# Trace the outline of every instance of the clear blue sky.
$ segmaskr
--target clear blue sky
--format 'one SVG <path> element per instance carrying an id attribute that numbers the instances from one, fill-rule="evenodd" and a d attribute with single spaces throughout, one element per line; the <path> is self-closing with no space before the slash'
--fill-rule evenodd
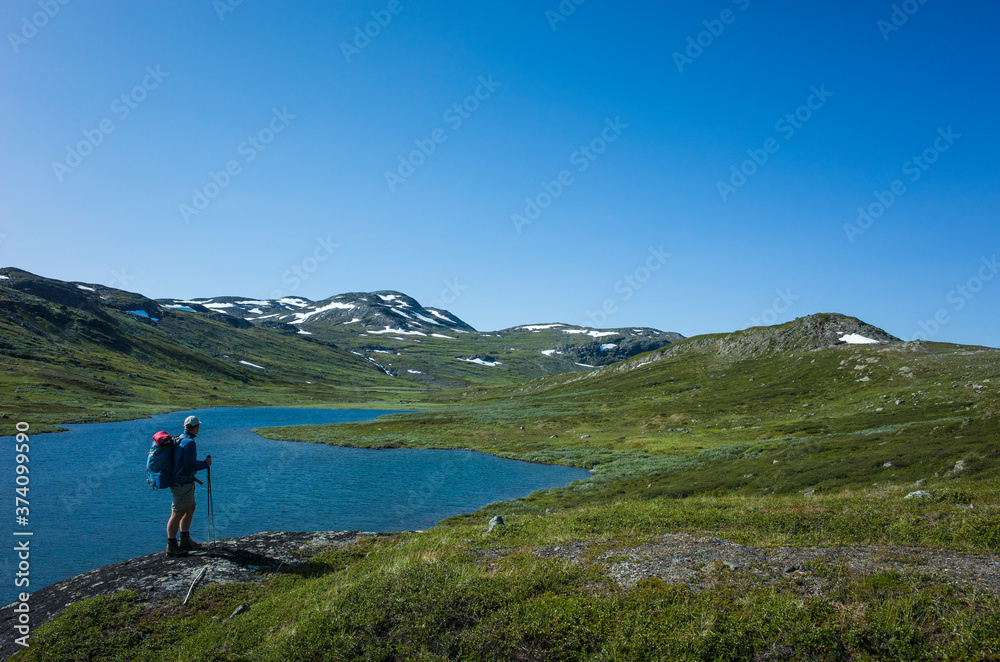
<path id="1" fill-rule="evenodd" d="M 902 2 L 914 14 L 893 16 L 893 2 L 766 3 L 754 0 L 627 4 L 588 0 L 563 17 L 559 1 L 487 3 L 399 0 L 275 3 L 256 0 L 106 2 L 9 0 L 0 9 L 0 123 L 0 263 L 57 278 L 117 285 L 155 297 L 292 294 L 317 299 L 345 291 L 401 290 L 428 304 L 436 300 L 482 331 L 548 320 L 593 325 L 606 303 L 604 326 L 644 325 L 694 335 L 823 312 L 850 313 L 909 340 L 922 329 L 936 340 L 1000 346 L 1000 279 L 987 264 L 999 253 L 998 6 L 993 3 Z M 844 224 L 857 224 L 859 205 L 878 213 L 896 182 L 898 195 L 850 239 Z M 558 196 L 528 224 L 511 220 L 526 214 L 526 197 L 546 204 L 544 181 Z M 434 151 L 400 174 L 398 161 L 419 147 Z M 765 164 L 744 164 L 751 177 L 729 179 L 753 154 Z"/>

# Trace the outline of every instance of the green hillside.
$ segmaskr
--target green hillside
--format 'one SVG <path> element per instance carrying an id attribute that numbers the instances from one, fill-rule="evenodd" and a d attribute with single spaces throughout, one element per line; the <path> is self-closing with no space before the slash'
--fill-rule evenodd
<path id="1" fill-rule="evenodd" d="M 276 574 L 263 586 L 214 586 L 188 607 L 169 606 L 157 616 L 137 606 L 132 593 L 86 601 L 37 633 L 35 646 L 17 659 L 366 660 L 960 660 L 1000 659 L 1000 589 L 994 556 L 1000 548 L 1000 435 L 997 431 L 1000 350 L 933 343 L 836 344 L 832 331 L 880 332 L 842 315 L 817 315 L 776 327 L 694 338 L 593 372 L 542 377 L 520 384 L 468 388 L 425 395 L 428 412 L 385 416 L 374 422 L 260 430 L 274 438 L 374 447 L 473 448 L 508 457 L 586 467 L 595 473 L 590 479 L 445 521 L 427 532 L 405 534 L 318 556 L 303 568 Z M 690 560 L 722 546 L 752 557 L 812 558 L 789 566 Z M 251 605 L 249 613 L 230 624 L 221 621 L 240 602 Z M 507 525 L 485 535 L 486 521 L 501 514 Z M 670 579 L 670 568 L 685 568 L 687 580 Z M 964 562 L 976 572 L 945 571 Z M 622 568 L 639 573 L 633 585 Z"/>
<path id="2" fill-rule="evenodd" d="M 533 377 L 593 370 L 579 363 L 580 357 L 593 357 L 596 363 L 607 364 L 648 347 L 660 347 L 681 336 L 643 329 L 633 338 L 610 333 L 620 344 L 605 351 L 589 330 L 572 327 L 573 333 L 552 329 L 511 329 L 490 333 L 442 328 L 445 333 L 402 331 L 393 334 L 372 326 L 335 324 L 321 318 L 298 326 L 270 321 L 256 323 L 200 305 L 178 309 L 133 293 L 96 284 L 71 283 L 42 277 L 14 268 L 1 268 L 0 277 L 0 435 L 13 433 L 14 416 L 30 421 L 35 431 L 56 431 L 60 423 L 129 419 L 173 410 L 215 406 L 337 406 L 405 408 L 431 392 L 446 388 L 520 383 Z"/>
<path id="3" fill-rule="evenodd" d="M 775 352 L 747 359 L 731 352 L 755 332 L 749 331 L 727 337 L 700 337 L 585 375 L 564 375 L 530 381 L 523 385 L 440 394 L 434 400 L 444 405 L 428 413 L 391 416 L 374 423 L 263 430 L 263 434 L 310 441 L 356 445 L 477 448 L 508 457 L 582 466 L 596 471 L 595 479 L 577 487 L 578 499 L 607 498 L 607 491 L 626 493 L 639 484 L 651 496 L 681 496 L 723 488 L 755 493 L 820 490 L 929 479 L 963 459 L 968 476 L 991 464 L 987 459 L 999 441 L 993 420 L 1000 383 L 1000 350 L 939 344 L 841 345 L 824 349 Z M 596 483 L 604 487 L 589 496 Z"/>
<path id="4" fill-rule="evenodd" d="M 357 403 L 382 399 L 387 391 L 396 394 L 409 390 L 380 372 L 369 368 L 365 361 L 332 343 L 265 327 L 234 328 L 224 320 L 185 312 L 159 311 L 150 300 L 108 288 L 105 301 L 83 290 L 78 294 L 58 281 L 40 282 L 51 288 L 35 294 L 8 287 L 0 288 L 0 390 L 3 394 L 0 434 L 11 434 L 15 416 L 30 421 L 34 430 L 54 429 L 57 423 L 134 418 L 156 412 L 207 406 L 278 404 L 316 405 L 348 400 Z M 126 311 L 146 308 L 162 317 L 157 321 Z"/>

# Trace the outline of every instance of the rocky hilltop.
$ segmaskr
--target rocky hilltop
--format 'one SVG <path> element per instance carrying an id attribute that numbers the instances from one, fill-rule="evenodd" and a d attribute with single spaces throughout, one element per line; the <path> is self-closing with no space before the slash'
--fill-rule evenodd
<path id="1" fill-rule="evenodd" d="M 869 344 L 884 345 L 902 343 L 900 339 L 855 317 L 832 313 L 822 313 L 799 318 L 787 323 L 770 327 L 755 327 L 727 335 L 718 340 L 719 354 L 725 356 L 745 358 L 820 349 L 847 344 Z"/>
<path id="2" fill-rule="evenodd" d="M 266 300 L 229 296 L 187 300 L 161 299 L 159 303 L 169 309 L 209 313 L 221 313 L 255 323 L 275 322 L 294 325 L 322 322 L 332 325 L 356 325 L 366 328 L 394 332 L 448 330 L 473 333 L 475 329 L 448 311 L 435 308 L 425 308 L 418 301 L 398 291 L 387 290 L 368 293 L 355 292 L 335 295 L 319 302 L 300 297 L 285 297 L 274 300 Z"/>

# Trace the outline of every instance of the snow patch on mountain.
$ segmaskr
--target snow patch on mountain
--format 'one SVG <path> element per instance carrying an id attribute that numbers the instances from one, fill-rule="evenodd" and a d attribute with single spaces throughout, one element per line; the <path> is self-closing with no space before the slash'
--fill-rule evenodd
<path id="1" fill-rule="evenodd" d="M 441 327 L 441 323 L 436 320 L 427 317 L 414 312 L 414 316 L 418 319 Z"/>
<path id="2" fill-rule="evenodd" d="M 404 335 L 414 335 L 425 336 L 428 334 L 417 331 L 412 331 L 396 328 L 387 327 L 382 330 L 369 330 L 368 333 L 375 334 L 388 334 L 390 333 Z"/>
<path id="3" fill-rule="evenodd" d="M 488 361 L 481 358 L 459 358 L 458 360 L 485 366 L 494 367 L 498 366 L 503 365 L 501 361 Z"/>
<path id="4" fill-rule="evenodd" d="M 454 322 L 454 320 L 449 317 L 436 309 L 426 309 L 430 313 L 439 318 L 449 322 Z"/>
<path id="5" fill-rule="evenodd" d="M 595 338 L 598 338 L 608 336 L 621 335 L 616 331 L 601 331 L 594 329 L 563 329 L 563 332 L 569 334 L 585 334 Z"/>
<path id="6" fill-rule="evenodd" d="M 348 304 L 337 302 L 333 302 L 322 307 L 313 309 L 308 312 L 295 313 L 295 320 L 290 323 L 295 324 L 301 324 L 306 322 L 312 317 L 331 310 L 350 310 L 355 308 L 355 304 Z"/>
<path id="7" fill-rule="evenodd" d="M 849 344 L 880 344 L 880 341 L 866 337 L 856 333 L 850 333 L 852 334 L 847 334 L 839 338 L 840 341 Z"/>
<path id="8" fill-rule="evenodd" d="M 566 326 L 565 324 L 557 323 L 552 324 L 530 325 L 524 326 L 514 327 L 514 330 L 523 330 L 527 331 L 536 332 L 543 330 L 552 329 L 552 328 Z"/>
<path id="9" fill-rule="evenodd" d="M 373 359 L 365 355 L 360 352 L 351 350 L 351 353 L 358 356 L 366 361 L 370 362 L 377 367 L 386 374 L 391 377 L 395 376 L 390 370 Z"/>

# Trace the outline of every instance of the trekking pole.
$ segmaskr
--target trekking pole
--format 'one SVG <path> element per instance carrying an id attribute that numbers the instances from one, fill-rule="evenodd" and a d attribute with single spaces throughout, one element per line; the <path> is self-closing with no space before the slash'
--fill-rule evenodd
<path id="1" fill-rule="evenodd" d="M 209 531 L 210 543 L 209 548 L 214 549 L 216 542 L 216 536 L 214 514 L 214 507 L 211 476 L 211 470 L 209 466 L 207 469 L 207 487 L 208 507 Z"/>

